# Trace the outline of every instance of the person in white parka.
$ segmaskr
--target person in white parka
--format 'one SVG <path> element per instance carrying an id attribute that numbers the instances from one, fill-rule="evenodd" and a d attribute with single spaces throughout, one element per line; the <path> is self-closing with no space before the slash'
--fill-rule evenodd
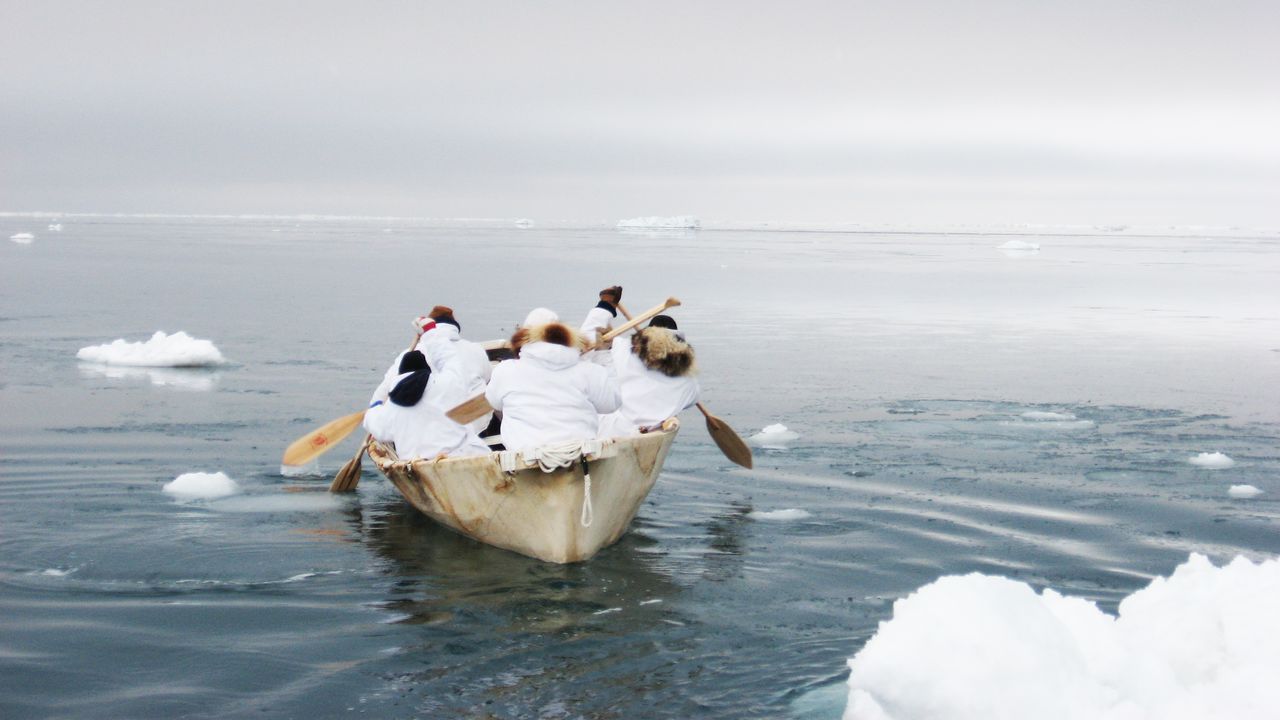
<path id="1" fill-rule="evenodd" d="M 491 371 L 487 353 L 479 344 L 465 340 L 460 336 L 460 325 L 454 317 L 452 309 L 446 306 L 436 305 L 428 315 L 416 318 L 413 323 L 418 330 L 418 337 L 412 349 L 423 353 L 433 374 L 432 384 L 441 386 L 433 394 L 444 407 L 452 407 L 483 392 Z M 370 398 L 370 407 L 387 402 L 389 390 L 401 379 L 400 365 L 409 350 L 399 354 L 384 374 L 383 379 Z M 478 433 L 486 429 L 492 414 L 487 414 L 467 425 Z"/>
<path id="2" fill-rule="evenodd" d="M 617 305 L 621 302 L 622 288 L 619 284 L 600 291 L 598 304 L 589 311 L 579 330 L 589 347 L 595 346 L 600 335 L 607 332 L 612 322 L 618 315 Z M 600 350 L 592 349 L 584 355 L 582 359 L 608 367 L 612 362 L 612 358 L 608 350 Z"/>
<path id="3" fill-rule="evenodd" d="M 395 384 L 388 394 L 388 401 L 377 403 L 366 411 L 363 423 L 366 429 L 373 437 L 382 442 L 394 443 L 397 455 L 402 459 L 424 458 L 431 459 L 443 456 L 460 456 L 486 454 L 490 449 L 470 427 L 453 422 L 444 415 L 449 406 L 441 403 L 441 385 L 431 371 L 424 354 L 417 350 L 404 353 Z"/>
<path id="4" fill-rule="evenodd" d="M 599 415 L 617 410 L 620 402 L 617 382 L 605 368 L 580 360 L 582 341 L 572 329 L 557 321 L 518 330 L 519 358 L 500 362 L 494 369 L 485 396 L 491 406 L 502 413 L 501 433 L 505 447 L 510 450 L 523 451 L 555 443 L 593 439 L 597 437 Z"/>
<path id="5" fill-rule="evenodd" d="M 459 325 L 450 307 L 437 305 L 432 310 L 430 315 L 417 320 L 422 333 L 416 347 L 424 354 L 433 373 L 432 383 L 440 386 L 432 391 L 432 400 L 447 409 L 484 392 L 492 370 L 486 351 L 479 344 L 462 339 Z M 488 427 L 492 414 L 486 414 L 467 425 L 478 434 Z"/>
<path id="6" fill-rule="evenodd" d="M 656 426 L 699 402 L 700 387 L 696 377 L 695 351 L 677 330 L 675 321 L 668 316 L 660 315 L 653 319 L 648 327 L 629 337 L 621 336 L 613 340 L 610 350 L 613 359 L 612 366 L 618 381 L 621 400 L 620 410 L 600 417 L 599 436 L 603 438 L 630 435 Z"/>

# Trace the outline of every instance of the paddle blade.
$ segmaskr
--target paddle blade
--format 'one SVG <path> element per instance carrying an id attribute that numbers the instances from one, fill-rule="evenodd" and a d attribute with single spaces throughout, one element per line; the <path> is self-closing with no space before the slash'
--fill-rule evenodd
<path id="1" fill-rule="evenodd" d="M 725 456 L 734 463 L 748 469 L 753 468 L 753 458 L 751 450 L 735 431 L 726 423 L 713 415 L 707 414 L 706 420 L 707 429 L 713 440 Z"/>
<path id="2" fill-rule="evenodd" d="M 480 394 L 450 409 L 446 414 L 449 419 L 459 424 L 465 425 L 494 410 L 487 400 L 484 394 Z"/>
<path id="3" fill-rule="evenodd" d="M 330 493 L 342 493 L 355 491 L 361 476 L 364 447 L 362 446 L 357 454 L 343 466 L 335 476 L 329 489 Z"/>
<path id="4" fill-rule="evenodd" d="M 329 450 L 359 426 L 363 419 L 365 412 L 363 410 L 334 420 L 301 437 L 288 446 L 281 461 L 286 465 L 304 465 Z"/>

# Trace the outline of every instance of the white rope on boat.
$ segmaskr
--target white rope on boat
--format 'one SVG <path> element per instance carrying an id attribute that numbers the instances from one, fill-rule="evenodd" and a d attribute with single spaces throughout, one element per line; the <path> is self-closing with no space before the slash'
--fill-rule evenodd
<path id="1" fill-rule="evenodd" d="M 595 517 L 591 497 L 591 479 L 586 458 L 590 455 L 599 455 L 607 441 L 596 439 L 580 441 L 571 441 L 544 446 L 528 451 L 528 453 L 508 451 L 497 453 L 500 466 L 504 472 L 513 473 L 519 469 L 522 463 L 536 463 L 543 472 L 549 473 L 561 468 L 571 467 L 578 460 L 583 460 L 584 476 L 584 499 L 580 521 L 583 527 L 590 527 Z"/>
<path id="2" fill-rule="evenodd" d="M 593 521 L 594 516 L 591 495 L 591 478 L 589 473 L 586 469 L 586 462 L 584 459 L 584 500 L 580 520 L 580 524 L 585 528 L 589 528 Z"/>

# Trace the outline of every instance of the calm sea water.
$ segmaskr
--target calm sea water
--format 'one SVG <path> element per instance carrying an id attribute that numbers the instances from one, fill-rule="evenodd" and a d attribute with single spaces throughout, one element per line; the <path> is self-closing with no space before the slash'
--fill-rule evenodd
<path id="1" fill-rule="evenodd" d="M 42 221 L 4 217 L 0 237 L 34 231 L 34 244 L 0 243 L 0 716 L 5 718 L 460 717 L 493 718 L 838 717 L 845 663 L 890 615 L 893 600 L 944 574 L 985 571 L 1096 600 L 1106 609 L 1196 551 L 1219 559 L 1280 554 L 1280 250 L 1273 239 L 1045 236 L 1039 254 L 1000 253 L 1009 236 L 728 232 L 645 236 L 612 231 L 423 226 L 406 223 L 70 218 L 54 233 Z M 368 464 L 357 495 L 329 497 L 327 477 L 283 478 L 278 459 L 286 443 L 324 421 L 360 408 L 392 356 L 411 339 L 410 319 L 436 303 L 452 304 L 469 338 L 502 338 L 531 306 L 548 305 L 576 323 L 602 287 L 616 282 L 634 312 L 675 294 L 685 303 L 675 312 L 699 353 L 706 404 L 745 436 L 780 421 L 802 436 L 785 450 L 757 449 L 757 469 L 746 472 L 721 458 L 696 415 L 689 414 L 662 476 L 627 537 L 586 564 L 547 565 L 459 538 L 415 513 Z M 77 363 L 76 349 L 121 338 L 140 341 L 158 329 L 212 339 L 232 363 L 217 370 L 108 370 Z M 161 485 L 188 471 L 226 472 L 244 493 L 218 501 L 176 503 Z M 1226 452 L 1234 468 L 1208 471 L 1187 463 L 1198 452 Z M 1254 500 L 1229 499 L 1227 487 L 1248 482 L 1266 491 Z M 351 440 L 321 462 L 330 474 L 355 450 Z M 778 522 L 751 513 L 794 508 L 810 517 Z M 1075 421 L 1031 421 L 1027 411 L 1075 415 Z"/>

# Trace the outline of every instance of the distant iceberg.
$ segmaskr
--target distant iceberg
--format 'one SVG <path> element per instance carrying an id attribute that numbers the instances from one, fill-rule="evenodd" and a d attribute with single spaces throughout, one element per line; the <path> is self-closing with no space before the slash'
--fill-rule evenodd
<path id="1" fill-rule="evenodd" d="M 1233 498 L 1244 499 L 1256 497 L 1264 493 L 1263 491 L 1255 486 L 1247 484 L 1239 484 L 1237 485 L 1231 485 L 1228 490 L 1228 495 Z"/>
<path id="2" fill-rule="evenodd" d="M 526 229 L 534 227 L 534 221 L 530 219 L 526 218 L 519 218 L 514 221 L 514 225 L 519 228 Z"/>
<path id="3" fill-rule="evenodd" d="M 147 342 L 128 342 L 123 339 L 118 339 L 108 344 L 86 347 L 78 350 L 77 359 L 110 365 L 122 365 L 140 367 L 204 367 L 225 364 L 225 358 L 211 341 L 194 338 L 181 331 L 170 335 L 158 330 Z"/>
<path id="4" fill-rule="evenodd" d="M 34 239 L 34 235 L 30 233 L 18 233 L 8 237 L 12 242 L 20 244 L 31 244 Z"/>
<path id="5" fill-rule="evenodd" d="M 997 246 L 997 249 L 1003 251 L 1010 251 L 1022 253 L 1025 252 L 1038 252 L 1040 249 L 1040 244 L 1036 243 L 1019 240 L 1011 240 Z"/>
<path id="6" fill-rule="evenodd" d="M 699 218 L 694 216 L 674 216 L 670 217 L 650 216 L 619 220 L 616 226 L 618 229 L 673 230 L 695 230 L 701 228 L 701 222 Z"/>

